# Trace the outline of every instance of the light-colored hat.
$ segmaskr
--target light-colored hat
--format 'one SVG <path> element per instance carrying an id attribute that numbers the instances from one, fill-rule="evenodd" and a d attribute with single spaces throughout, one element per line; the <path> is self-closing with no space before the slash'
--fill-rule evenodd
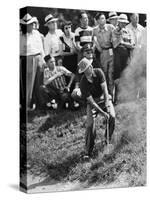
<path id="1" fill-rule="evenodd" d="M 20 24 L 28 25 L 29 24 L 36 22 L 36 17 L 32 17 L 31 15 L 27 13 L 20 21 Z"/>
<path id="2" fill-rule="evenodd" d="M 118 22 L 129 23 L 128 18 L 126 14 L 120 14 L 119 19 L 118 17 Z"/>
<path id="3" fill-rule="evenodd" d="M 59 18 L 54 18 L 54 16 L 50 14 L 46 16 L 45 19 L 45 25 L 46 27 L 48 23 L 53 21 L 57 21 L 58 19 Z"/>
<path id="4" fill-rule="evenodd" d="M 112 19 L 118 19 L 118 16 L 116 12 L 112 11 L 113 12 L 109 12 L 108 16 L 110 17 L 106 20 L 110 21 L 108 20 Z"/>
<path id="5" fill-rule="evenodd" d="M 78 64 L 79 68 L 79 72 L 78 70 L 79 74 L 80 74 L 87 70 L 90 65 L 91 67 L 91 63 L 87 58 L 83 58 Z"/>

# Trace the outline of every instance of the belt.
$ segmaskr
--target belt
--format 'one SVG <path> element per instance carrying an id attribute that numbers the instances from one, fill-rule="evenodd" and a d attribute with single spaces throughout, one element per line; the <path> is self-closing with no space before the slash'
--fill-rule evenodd
<path id="1" fill-rule="evenodd" d="M 33 56 L 37 56 L 42 54 L 38 53 L 37 54 L 29 55 L 20 55 L 20 57 L 24 57 Z"/>
<path id="2" fill-rule="evenodd" d="M 102 50 L 108 50 L 113 48 L 111 47 L 102 47 L 101 46 Z"/>

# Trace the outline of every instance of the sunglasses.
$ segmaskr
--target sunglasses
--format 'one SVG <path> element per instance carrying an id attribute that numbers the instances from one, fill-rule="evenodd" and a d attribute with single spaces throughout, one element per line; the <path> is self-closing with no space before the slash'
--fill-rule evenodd
<path id="1" fill-rule="evenodd" d="M 85 51 L 86 54 L 93 54 L 93 51 Z"/>
<path id="2" fill-rule="evenodd" d="M 71 29 L 71 26 L 67 27 L 65 27 L 65 30 Z"/>

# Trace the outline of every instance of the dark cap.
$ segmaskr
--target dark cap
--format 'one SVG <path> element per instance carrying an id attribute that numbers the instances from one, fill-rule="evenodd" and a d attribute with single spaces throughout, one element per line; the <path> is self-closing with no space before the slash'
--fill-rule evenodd
<path id="1" fill-rule="evenodd" d="M 87 44 L 86 44 L 83 46 L 81 50 L 82 52 L 93 51 L 92 45 L 89 43 Z"/>
<path id="2" fill-rule="evenodd" d="M 52 57 L 50 55 L 46 55 L 44 58 L 45 62 L 48 62 Z"/>

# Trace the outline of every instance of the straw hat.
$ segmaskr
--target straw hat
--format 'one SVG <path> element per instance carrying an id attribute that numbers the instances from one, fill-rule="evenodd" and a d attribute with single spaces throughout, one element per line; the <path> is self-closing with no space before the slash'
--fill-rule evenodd
<path id="1" fill-rule="evenodd" d="M 53 18 L 55 17 L 51 14 L 50 14 L 46 16 L 45 19 L 45 26 L 47 26 L 49 22 L 56 21 L 59 19 L 57 18 Z"/>
<path id="2" fill-rule="evenodd" d="M 36 20 L 36 17 L 32 17 L 31 15 L 27 13 L 20 21 L 20 24 L 26 25 L 36 22 L 37 18 Z"/>
<path id="3" fill-rule="evenodd" d="M 118 19 L 118 16 L 116 12 L 112 11 L 113 12 L 109 12 L 108 16 L 110 17 L 106 20 L 108 21 L 112 19 Z"/>
<path id="4" fill-rule="evenodd" d="M 126 14 L 120 14 L 119 19 L 118 17 L 118 22 L 129 23 L 128 18 Z"/>
<path id="5" fill-rule="evenodd" d="M 86 58 L 84 58 L 79 62 L 78 67 L 79 65 L 79 72 L 78 70 L 79 74 L 80 74 L 84 72 L 88 69 L 89 66 L 91 66 L 91 62 Z"/>

